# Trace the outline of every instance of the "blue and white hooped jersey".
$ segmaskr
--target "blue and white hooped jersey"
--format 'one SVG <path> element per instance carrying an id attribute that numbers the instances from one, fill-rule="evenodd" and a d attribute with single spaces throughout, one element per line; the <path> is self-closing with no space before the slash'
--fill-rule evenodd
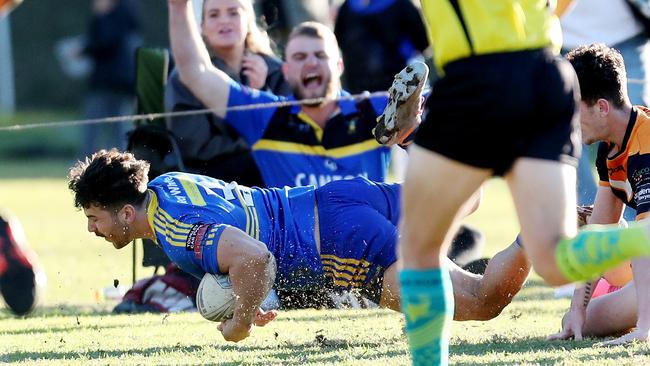
<path id="1" fill-rule="evenodd" d="M 319 187 L 331 181 L 363 176 L 371 180 L 381 182 L 386 180 L 390 158 L 390 149 L 377 143 L 371 132 L 376 124 L 376 116 L 381 114 L 387 103 L 387 97 L 379 96 L 357 102 L 350 100 L 342 100 L 338 102 L 339 112 L 330 118 L 323 129 L 300 109 L 300 105 L 275 108 L 262 107 L 243 110 L 229 110 L 225 117 L 225 122 L 234 127 L 251 147 L 256 162 L 267 187 L 298 186 L 312 185 Z M 230 87 L 228 107 L 287 101 L 291 99 L 241 86 L 233 81 Z M 344 91 L 340 95 L 349 95 Z"/>
<path id="2" fill-rule="evenodd" d="M 200 279 L 206 273 L 220 273 L 216 254 L 220 236 L 226 226 L 236 227 L 265 244 L 277 261 L 276 285 L 282 288 L 313 286 L 320 285 L 322 280 L 322 269 L 314 238 L 314 189 L 310 187 L 264 189 L 245 187 L 204 176 L 175 172 L 161 175 L 149 183 L 148 187 L 154 194 L 147 210 L 149 222 L 155 232 L 158 243 L 173 262 L 185 271 Z"/>

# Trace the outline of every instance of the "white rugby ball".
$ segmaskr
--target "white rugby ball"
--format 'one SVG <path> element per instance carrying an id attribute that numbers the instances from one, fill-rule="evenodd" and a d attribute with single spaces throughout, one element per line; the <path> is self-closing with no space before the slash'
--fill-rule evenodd
<path id="1" fill-rule="evenodd" d="M 196 299 L 197 307 L 200 314 L 206 319 L 211 321 L 220 322 L 233 317 L 235 306 L 235 297 L 230 280 L 228 275 L 223 275 L 206 273 L 202 279 L 197 290 Z"/>

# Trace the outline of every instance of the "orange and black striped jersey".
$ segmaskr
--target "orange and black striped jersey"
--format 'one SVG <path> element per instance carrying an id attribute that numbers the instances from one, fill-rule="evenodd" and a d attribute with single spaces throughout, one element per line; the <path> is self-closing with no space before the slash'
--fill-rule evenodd
<path id="1" fill-rule="evenodd" d="M 558 18 L 551 13 L 548 0 L 421 0 L 423 16 L 427 25 L 430 41 L 434 51 L 434 58 L 437 68 L 441 71 L 447 63 L 471 56 L 536 49 L 554 45 L 557 50 L 561 44 L 561 31 Z"/>
<path id="2" fill-rule="evenodd" d="M 637 220 L 646 217 L 650 211 L 650 110 L 645 107 L 637 106 L 632 109 L 629 123 L 620 149 L 615 152 L 611 151 L 615 146 L 604 142 L 600 144 L 596 162 L 599 178 L 599 186 L 609 186 L 615 195 L 626 204 L 637 211 Z"/>

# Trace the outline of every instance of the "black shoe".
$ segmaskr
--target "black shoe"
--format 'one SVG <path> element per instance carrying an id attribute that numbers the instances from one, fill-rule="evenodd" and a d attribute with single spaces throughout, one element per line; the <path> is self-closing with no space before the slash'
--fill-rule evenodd
<path id="1" fill-rule="evenodd" d="M 37 273 L 34 263 L 35 254 L 29 249 L 24 239 L 23 233 L 17 222 L 11 219 L 6 215 L 0 215 L 0 292 L 10 310 L 17 315 L 25 315 L 32 311 L 37 301 L 38 296 Z"/>

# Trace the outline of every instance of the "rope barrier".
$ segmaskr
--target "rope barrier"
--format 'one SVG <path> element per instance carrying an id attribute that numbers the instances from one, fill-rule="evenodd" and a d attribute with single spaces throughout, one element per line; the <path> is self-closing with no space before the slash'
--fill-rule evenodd
<path id="1" fill-rule="evenodd" d="M 89 119 L 59 121 L 28 124 L 19 124 L 7 126 L 0 126 L 0 132 L 7 131 L 19 131 L 31 129 L 61 127 L 109 123 L 119 123 L 142 120 L 152 120 L 160 118 L 190 116 L 211 113 L 260 109 L 277 108 L 300 105 L 309 105 L 320 104 L 327 101 L 358 100 L 381 96 L 387 97 L 388 93 L 384 91 L 370 93 L 368 92 L 353 95 L 341 96 L 334 98 L 315 98 L 299 100 L 289 100 L 266 103 L 261 103 L 229 107 L 222 109 L 200 109 L 187 111 L 141 114 Z M 645 79 L 628 79 L 628 84 L 645 84 Z"/>
<path id="2" fill-rule="evenodd" d="M 197 115 L 209 113 L 236 111 L 259 109 L 277 108 L 300 105 L 314 105 L 329 101 L 358 100 L 381 96 L 387 97 L 388 93 L 384 91 L 371 93 L 367 92 L 354 95 L 340 96 L 336 98 L 315 98 L 299 100 L 289 100 L 266 103 L 259 103 L 239 106 L 235 106 L 222 109 L 202 109 L 187 111 L 141 114 L 90 119 L 56 121 L 31 124 L 22 124 L 0 127 L 0 132 L 5 131 L 17 131 L 41 128 L 64 127 L 95 124 L 123 122 L 143 120 L 152 120 L 160 118 Z"/>

